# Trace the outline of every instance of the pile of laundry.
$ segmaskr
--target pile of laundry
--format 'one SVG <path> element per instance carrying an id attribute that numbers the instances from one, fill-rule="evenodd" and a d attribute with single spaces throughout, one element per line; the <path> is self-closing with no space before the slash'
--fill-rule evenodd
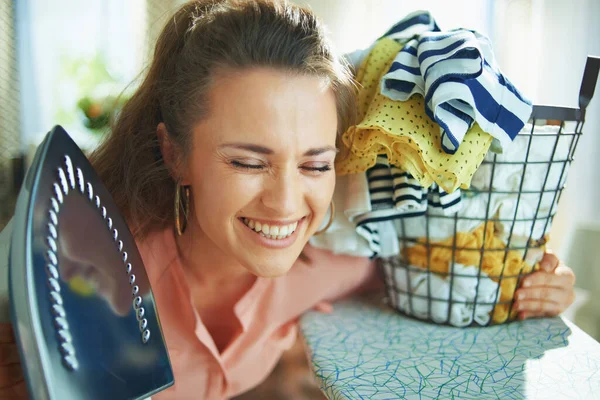
<path id="1" fill-rule="evenodd" d="M 337 184 L 333 199 L 336 205 L 333 223 L 325 233 L 311 238 L 311 245 L 340 253 L 380 258 L 384 267 L 390 305 L 413 316 L 458 326 L 504 322 L 515 316 L 508 316 L 514 292 L 522 276 L 536 269 L 544 250 L 557 204 L 559 190 L 565 183 L 572 138 L 559 133 L 560 126 L 532 126 L 528 121 L 532 111 L 531 103 L 499 70 L 488 37 L 466 28 L 442 32 L 428 12 L 416 12 L 404 18 L 368 48 L 347 55 L 359 85 L 357 96 L 359 122 L 341 136 L 342 156 L 336 160 Z"/>

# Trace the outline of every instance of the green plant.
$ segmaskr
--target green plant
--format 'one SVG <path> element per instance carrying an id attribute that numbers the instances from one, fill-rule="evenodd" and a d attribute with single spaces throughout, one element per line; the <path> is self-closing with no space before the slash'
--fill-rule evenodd
<path id="1" fill-rule="evenodd" d="M 58 82 L 59 94 L 63 101 L 56 114 L 57 122 L 62 124 L 81 123 L 93 133 L 102 133 L 106 130 L 125 101 L 126 97 L 122 92 L 126 85 L 111 74 L 107 68 L 107 64 L 104 55 L 99 52 L 90 57 L 79 57 L 65 56 L 61 57 L 61 64 Z"/>

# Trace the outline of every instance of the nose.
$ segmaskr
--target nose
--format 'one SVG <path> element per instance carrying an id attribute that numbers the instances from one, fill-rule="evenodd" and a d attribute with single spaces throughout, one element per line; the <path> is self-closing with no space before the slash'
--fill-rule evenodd
<path id="1" fill-rule="evenodd" d="M 284 218 L 297 216 L 298 210 L 300 209 L 303 197 L 303 191 L 299 176 L 292 170 L 287 169 L 271 176 L 266 183 L 261 197 L 261 201 L 264 206 L 269 209 L 274 217 Z"/>

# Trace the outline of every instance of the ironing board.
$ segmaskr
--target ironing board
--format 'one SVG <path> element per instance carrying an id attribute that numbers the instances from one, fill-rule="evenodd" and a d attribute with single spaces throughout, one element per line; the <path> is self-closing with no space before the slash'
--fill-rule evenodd
<path id="1" fill-rule="evenodd" d="M 335 304 L 333 314 L 309 312 L 301 319 L 301 328 L 313 371 L 323 393 L 331 400 L 360 399 L 378 400 L 405 399 L 527 399 L 552 400 L 600 399 L 600 344 L 572 323 L 560 317 L 528 320 L 487 327 L 461 328 L 442 326 L 402 316 L 383 303 L 380 298 L 371 296 L 353 299 Z"/>

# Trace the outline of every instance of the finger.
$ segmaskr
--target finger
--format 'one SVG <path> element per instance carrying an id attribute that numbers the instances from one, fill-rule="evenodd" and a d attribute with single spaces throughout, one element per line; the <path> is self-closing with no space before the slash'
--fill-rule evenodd
<path id="1" fill-rule="evenodd" d="M 561 304 L 570 305 L 572 299 L 571 298 L 574 293 L 570 288 L 562 288 L 547 286 L 534 286 L 536 287 L 524 288 L 519 288 L 515 294 L 515 298 L 518 302 L 525 300 L 539 300 L 552 301 Z"/>
<path id="2" fill-rule="evenodd" d="M 546 313 L 539 313 L 523 312 L 519 312 L 518 315 L 518 319 L 521 320 L 544 317 L 552 317 L 556 316 L 554 314 Z"/>
<path id="3" fill-rule="evenodd" d="M 527 311 L 531 313 L 540 314 L 548 314 L 554 316 L 559 314 L 566 310 L 569 306 L 573 304 L 575 299 L 575 292 L 571 290 L 543 287 L 538 288 L 526 289 L 520 289 L 515 296 L 515 303 L 513 307 L 516 311 Z M 549 316 L 547 315 L 540 315 L 543 316 Z"/>
<path id="4" fill-rule="evenodd" d="M 524 320 L 529 318 L 529 315 L 525 312 L 519 312 L 518 315 L 518 319 L 520 320 Z"/>
<path id="5" fill-rule="evenodd" d="M 316 305 L 315 305 L 313 309 L 316 311 L 328 314 L 331 314 L 333 311 L 333 306 L 331 303 L 327 302 L 321 302 Z"/>
<path id="6" fill-rule="evenodd" d="M 17 344 L 0 344 L 0 365 L 6 365 L 18 363 L 20 362 L 20 359 Z"/>
<path id="7" fill-rule="evenodd" d="M 560 314 L 564 308 L 562 304 L 556 303 L 552 301 L 533 299 L 535 300 L 527 300 L 519 301 L 514 304 L 513 309 L 519 312 L 526 312 L 527 314 L 538 315 L 546 314 L 554 316 Z"/>
<path id="8" fill-rule="evenodd" d="M 0 388 L 6 388 L 18 384 L 23 378 L 22 370 L 20 364 L 13 364 L 9 365 L 0 365 Z"/>
<path id="9" fill-rule="evenodd" d="M 540 266 L 541 270 L 550 272 L 554 270 L 560 263 L 560 261 L 556 255 L 550 250 L 546 250 L 541 261 L 540 262 Z"/>
<path id="10" fill-rule="evenodd" d="M 568 267 L 563 264 L 561 264 L 555 269 L 554 273 L 559 276 L 564 276 L 568 277 L 568 280 L 570 284 L 570 286 L 574 286 L 576 282 L 576 277 L 572 269 Z"/>
<path id="11" fill-rule="evenodd" d="M 0 343 L 13 343 L 15 342 L 15 338 L 14 333 L 12 327 L 12 325 L 7 323 L 4 323 L 0 324 Z"/>
<path id="12" fill-rule="evenodd" d="M 541 271 L 535 272 L 524 278 L 521 285 L 522 288 L 527 288 L 539 286 L 545 286 L 566 289 L 570 290 L 574 285 L 574 275 L 567 266 L 567 270 L 560 270 L 560 273 L 552 273 Z"/>
<path id="13" fill-rule="evenodd" d="M 24 379 L 16 384 L 5 388 L 0 388 L 0 399 L 23 400 L 28 399 L 27 387 Z"/>

